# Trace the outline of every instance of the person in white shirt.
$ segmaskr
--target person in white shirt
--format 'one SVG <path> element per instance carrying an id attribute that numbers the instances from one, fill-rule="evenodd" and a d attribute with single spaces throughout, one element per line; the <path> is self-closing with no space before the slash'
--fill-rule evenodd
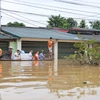
<path id="1" fill-rule="evenodd" d="M 29 57 L 28 60 L 33 60 L 33 53 L 32 55 L 33 51 L 32 49 L 29 53 Z"/>
<path id="2" fill-rule="evenodd" d="M 16 50 L 18 51 L 14 54 L 14 60 L 20 60 L 21 59 L 20 56 L 20 50 Z"/>

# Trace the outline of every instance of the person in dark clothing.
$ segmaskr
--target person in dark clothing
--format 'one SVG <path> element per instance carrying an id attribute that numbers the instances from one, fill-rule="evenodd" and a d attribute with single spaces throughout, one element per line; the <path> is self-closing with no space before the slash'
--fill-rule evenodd
<path id="1" fill-rule="evenodd" d="M 7 54 L 9 59 L 11 59 L 12 55 L 12 53 L 13 47 L 9 46 L 9 49 Z"/>

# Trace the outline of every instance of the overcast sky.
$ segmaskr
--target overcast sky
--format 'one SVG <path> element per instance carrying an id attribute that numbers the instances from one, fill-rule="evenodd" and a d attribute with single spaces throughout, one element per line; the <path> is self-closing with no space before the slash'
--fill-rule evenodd
<path id="1" fill-rule="evenodd" d="M 89 21 L 100 20 L 100 0 L 1 0 L 1 17 L 2 15 L 1 21 L 1 25 L 7 24 L 8 22 L 12 22 L 16 21 L 24 23 L 26 26 L 39 27 L 45 27 L 47 24 L 48 18 L 52 15 L 59 15 L 59 14 L 63 17 L 67 18 L 71 17 L 75 19 L 76 21 L 80 22 L 80 20 L 85 19 L 88 24 Z"/>

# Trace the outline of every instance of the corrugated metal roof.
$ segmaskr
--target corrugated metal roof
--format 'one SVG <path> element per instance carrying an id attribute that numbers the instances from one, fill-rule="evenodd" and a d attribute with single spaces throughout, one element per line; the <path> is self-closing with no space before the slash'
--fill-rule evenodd
<path id="1" fill-rule="evenodd" d="M 0 34 L 0 39 L 9 39 L 9 37 L 2 34 Z"/>
<path id="2" fill-rule="evenodd" d="M 48 39 L 49 37 L 53 37 L 54 39 L 67 40 L 83 40 L 77 36 L 79 35 L 73 34 L 69 34 L 71 33 L 66 34 L 62 32 L 57 31 L 57 30 L 45 28 L 39 28 L 25 27 L 2 27 L 2 31 L 9 33 L 11 35 L 22 38 L 39 38 L 43 39 L 41 38 L 45 39 L 43 38 Z M 89 38 L 95 38 L 93 36 L 88 36 L 90 37 L 86 37 Z M 100 39 L 97 38 L 99 37 L 96 38 L 95 39 L 100 40 Z"/>
<path id="3" fill-rule="evenodd" d="M 80 31 L 84 31 L 95 32 L 93 31 L 97 32 L 100 32 L 100 30 L 95 29 L 91 29 L 81 28 L 71 28 L 68 30 L 73 30 Z"/>
<path id="4" fill-rule="evenodd" d="M 65 39 L 70 40 L 79 40 L 81 39 L 76 36 L 77 35 L 68 34 L 66 35 L 65 33 L 61 32 L 59 32 L 53 29 L 41 28 L 29 28 L 23 27 L 25 28 L 11 27 L 2 27 L 2 30 L 11 34 L 17 36 L 21 38 L 41 38 L 45 39 L 43 38 L 48 39 L 49 37 L 53 37 L 55 39 L 62 39 L 67 40 Z"/>
<path id="5" fill-rule="evenodd" d="M 96 40 L 100 42 L 100 35 L 81 35 L 81 36 L 86 38 L 87 39 L 91 39 Z"/>

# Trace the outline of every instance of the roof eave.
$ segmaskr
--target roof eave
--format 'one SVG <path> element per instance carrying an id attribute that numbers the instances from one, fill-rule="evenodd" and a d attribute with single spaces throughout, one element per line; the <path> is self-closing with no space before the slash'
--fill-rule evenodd
<path id="1" fill-rule="evenodd" d="M 12 36 L 14 39 L 21 38 L 21 37 L 11 33 L 6 31 L 2 29 L 1 30 L 1 31 L 7 34 Z"/>

